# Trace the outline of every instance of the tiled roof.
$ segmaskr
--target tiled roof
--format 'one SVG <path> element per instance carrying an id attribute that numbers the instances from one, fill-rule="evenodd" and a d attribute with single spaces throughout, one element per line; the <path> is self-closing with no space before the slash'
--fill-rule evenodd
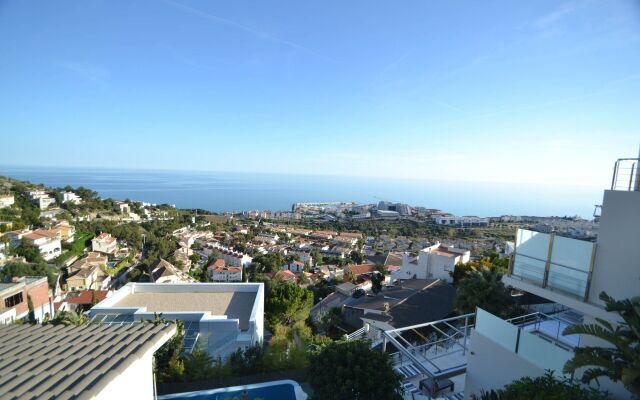
<path id="1" fill-rule="evenodd" d="M 95 324 L 79 326 L 27 325 L 14 325 L 0 326 L 0 398 L 13 399 L 89 399 L 94 397 L 129 366 L 146 352 L 167 341 L 175 332 L 175 325 L 155 325 L 148 323 L 136 323 L 128 325 L 111 325 Z"/>

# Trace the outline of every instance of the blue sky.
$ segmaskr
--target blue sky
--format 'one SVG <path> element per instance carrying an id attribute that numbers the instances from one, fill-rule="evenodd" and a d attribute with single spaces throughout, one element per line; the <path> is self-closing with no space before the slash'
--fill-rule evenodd
<path id="1" fill-rule="evenodd" d="M 550 183 L 607 186 L 615 158 L 636 156 L 640 139 L 640 9 L 638 1 L 347 1 L 101 1 L 29 2 L 0 1 L 0 164 L 216 170 L 534 183 Z"/>

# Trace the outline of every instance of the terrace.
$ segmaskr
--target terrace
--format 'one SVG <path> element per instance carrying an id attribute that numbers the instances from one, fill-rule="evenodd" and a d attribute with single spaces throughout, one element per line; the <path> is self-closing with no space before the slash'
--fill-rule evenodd
<path id="1" fill-rule="evenodd" d="M 579 336 L 561 334 L 567 326 L 582 322 L 582 316 L 574 311 L 565 311 L 552 315 L 536 312 L 508 320 L 501 319 L 479 308 L 476 313 L 395 329 L 383 331 L 382 348 L 384 352 L 390 343 L 397 351 L 390 354 L 395 371 L 402 376 L 406 399 L 441 399 L 456 400 L 464 397 L 467 362 L 472 335 L 474 331 L 487 337 L 542 368 L 561 371 L 564 364 L 573 354 L 573 349 L 579 345 Z M 442 390 L 432 389 L 434 380 Z M 374 342 L 372 346 L 377 346 L 381 342 Z M 354 340 L 360 335 L 353 335 Z"/>

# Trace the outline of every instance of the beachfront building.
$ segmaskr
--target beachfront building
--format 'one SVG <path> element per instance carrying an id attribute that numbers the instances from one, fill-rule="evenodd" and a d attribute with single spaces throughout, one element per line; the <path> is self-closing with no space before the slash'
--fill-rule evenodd
<path id="1" fill-rule="evenodd" d="M 94 306 L 88 313 L 94 322 L 108 324 L 144 320 L 153 320 L 158 313 L 168 320 L 176 319 L 185 322 L 185 348 L 190 351 L 199 346 L 205 350 L 215 359 L 224 359 L 236 350 L 262 343 L 264 332 L 264 285 L 260 283 L 206 283 L 178 284 L 128 283 L 108 298 Z"/>
<path id="2" fill-rule="evenodd" d="M 456 216 L 449 214 L 442 214 L 434 216 L 435 223 L 439 225 L 461 227 L 485 227 L 489 225 L 490 219 L 476 216 Z"/>
<path id="3" fill-rule="evenodd" d="M 96 237 L 92 239 L 92 251 L 97 252 L 108 254 L 112 254 L 116 253 L 117 249 L 117 239 L 108 233 L 102 233 Z"/>
<path id="4" fill-rule="evenodd" d="M 41 321 L 46 317 L 53 316 L 53 307 L 50 301 L 48 281 L 46 277 L 23 277 L 12 279 L 10 282 L 0 283 L 0 324 L 6 324 L 18 320 L 25 320 L 28 316 L 28 298 L 31 298 L 34 311 L 34 316 L 37 321 Z"/>
<path id="5" fill-rule="evenodd" d="M 0 326 L 0 352 L 2 359 L 0 370 L 2 381 L 0 388 L 0 399 L 58 399 L 97 400 L 130 399 L 151 400 L 156 398 L 153 370 L 153 354 L 177 332 L 174 324 L 135 324 L 104 326 L 90 324 L 81 326 L 27 325 Z"/>
<path id="6" fill-rule="evenodd" d="M 454 270 L 455 264 L 464 264 L 470 261 L 470 251 L 456 248 L 452 246 L 446 246 L 436 243 L 436 244 L 425 248 L 420 251 L 418 257 L 412 258 L 405 253 L 402 258 L 402 267 L 392 273 L 392 279 L 439 279 L 446 282 L 452 282 L 451 274 Z"/>

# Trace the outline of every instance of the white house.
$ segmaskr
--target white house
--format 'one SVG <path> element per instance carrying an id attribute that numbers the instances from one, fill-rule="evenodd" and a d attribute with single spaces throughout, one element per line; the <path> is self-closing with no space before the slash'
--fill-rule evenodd
<path id="1" fill-rule="evenodd" d="M 262 343 L 264 332 L 264 285 L 260 283 L 208 283 L 178 284 L 128 283 L 112 295 L 96 305 L 89 312 L 89 316 L 95 323 L 107 323 L 115 317 L 120 321 L 139 321 L 140 319 L 153 320 L 158 313 L 168 320 L 182 320 L 185 324 L 185 350 L 190 351 L 200 344 L 214 359 L 225 358 L 236 350 Z"/>
<path id="2" fill-rule="evenodd" d="M 400 269 L 392 273 L 392 279 L 439 279 L 446 282 L 452 282 L 451 274 L 454 270 L 455 265 L 459 263 L 466 264 L 470 259 L 470 251 L 462 249 L 457 249 L 452 246 L 447 247 L 438 243 L 420 251 L 418 257 L 410 259 L 405 252 L 403 258 L 402 265 Z"/>
<path id="3" fill-rule="evenodd" d="M 38 229 L 34 231 L 26 234 L 22 237 L 38 248 L 43 258 L 48 261 L 55 258 L 61 254 L 61 240 L 60 233 L 55 230 Z"/>
<path id="4" fill-rule="evenodd" d="M 71 192 L 64 192 L 62 195 L 63 199 L 62 201 L 63 203 L 67 203 L 80 204 L 82 201 L 81 197 L 76 194 L 77 193 Z"/>
<path id="5" fill-rule="evenodd" d="M 229 250 L 225 250 L 220 250 L 220 255 L 225 262 L 229 266 L 239 266 L 245 268 L 249 266 L 252 262 L 252 257 L 242 253 Z"/>
<path id="6" fill-rule="evenodd" d="M 117 239 L 108 233 L 101 233 L 100 235 L 92 239 L 92 251 L 102 252 L 108 254 L 114 254 L 117 250 Z"/>
<path id="7" fill-rule="evenodd" d="M 15 203 L 14 195 L 12 194 L 4 194 L 0 195 L 0 209 L 2 208 L 9 207 Z"/>
<path id="8" fill-rule="evenodd" d="M 130 207 L 128 203 L 121 201 L 115 201 L 113 206 L 115 211 L 116 211 L 122 214 L 127 214 L 131 212 Z"/>
<path id="9" fill-rule="evenodd" d="M 294 260 L 284 265 L 283 268 L 292 272 L 297 273 L 303 272 L 304 270 L 305 263 L 301 261 Z"/>
<path id="10" fill-rule="evenodd" d="M 212 264 L 208 266 L 207 270 L 210 280 L 214 282 L 242 282 L 242 272 L 243 268 L 236 266 L 226 266 L 224 259 L 216 259 Z"/>

